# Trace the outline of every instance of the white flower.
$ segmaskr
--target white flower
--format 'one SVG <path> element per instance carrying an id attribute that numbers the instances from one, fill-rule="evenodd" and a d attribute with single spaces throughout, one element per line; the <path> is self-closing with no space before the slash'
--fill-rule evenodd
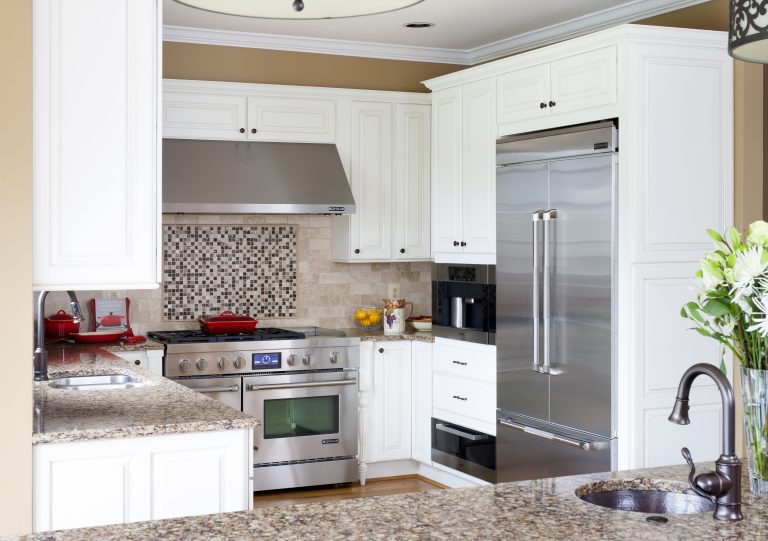
<path id="1" fill-rule="evenodd" d="M 768 244 L 768 224 L 764 221 L 755 221 L 748 227 L 747 241 L 754 244 L 763 245 Z"/>
<path id="2" fill-rule="evenodd" d="M 751 318 L 755 323 L 747 328 L 748 332 L 758 331 L 762 337 L 768 337 L 768 294 L 764 294 L 760 297 L 755 297 L 754 301 L 757 311 L 752 314 Z"/>
<path id="3" fill-rule="evenodd" d="M 763 261 L 763 246 L 755 246 L 743 251 L 737 252 L 733 268 L 733 285 L 732 292 L 735 292 L 735 299 L 745 296 L 752 295 L 754 281 L 758 277 L 768 268 L 768 262 Z"/>

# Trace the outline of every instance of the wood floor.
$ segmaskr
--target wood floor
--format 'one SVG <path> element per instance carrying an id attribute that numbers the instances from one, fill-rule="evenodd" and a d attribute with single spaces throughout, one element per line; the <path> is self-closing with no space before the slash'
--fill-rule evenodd
<path id="1" fill-rule="evenodd" d="M 377 479 L 369 479 L 364 487 L 357 484 L 350 484 L 337 486 L 333 485 L 328 486 L 261 492 L 254 495 L 254 508 L 263 508 L 281 506 L 287 506 L 301 503 L 320 502 L 345 499 L 435 490 L 439 490 L 443 487 L 417 476 L 405 476 Z"/>

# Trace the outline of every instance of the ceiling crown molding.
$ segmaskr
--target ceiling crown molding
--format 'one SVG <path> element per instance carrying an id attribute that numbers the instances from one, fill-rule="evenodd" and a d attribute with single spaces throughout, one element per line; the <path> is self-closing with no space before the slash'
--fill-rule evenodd
<path id="1" fill-rule="evenodd" d="M 343 40 L 196 28 L 166 25 L 163 29 L 163 41 L 227 46 L 322 54 L 465 65 L 472 65 L 532 49 L 620 24 L 639 20 L 704 2 L 708 0 L 633 0 L 618 6 L 468 50 L 410 46 Z"/>

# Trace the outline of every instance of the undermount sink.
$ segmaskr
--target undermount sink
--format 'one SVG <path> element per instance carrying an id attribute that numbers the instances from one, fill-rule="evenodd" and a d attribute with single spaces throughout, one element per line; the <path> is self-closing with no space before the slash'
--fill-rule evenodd
<path id="1" fill-rule="evenodd" d="M 585 502 L 612 509 L 644 513 L 659 514 L 689 514 L 713 512 L 715 508 L 715 503 L 692 492 L 685 484 L 671 481 L 646 479 L 635 479 L 631 480 L 622 480 L 600 481 L 584 485 L 576 489 L 575 494 Z"/>
<path id="2" fill-rule="evenodd" d="M 64 377 L 53 379 L 49 386 L 54 388 L 66 390 L 111 390 L 128 389 L 147 386 L 147 382 L 137 377 L 131 375 L 111 374 L 105 374 L 101 375 Z"/>

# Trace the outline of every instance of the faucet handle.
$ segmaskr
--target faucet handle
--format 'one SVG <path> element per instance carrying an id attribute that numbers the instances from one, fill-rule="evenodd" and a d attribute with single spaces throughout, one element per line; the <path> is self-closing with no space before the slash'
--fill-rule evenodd
<path id="1" fill-rule="evenodd" d="M 696 468 L 690 452 L 687 447 L 683 447 L 680 452 L 690 469 L 688 480 L 690 488 L 698 495 L 707 499 L 712 500 L 722 492 L 715 492 L 715 490 L 720 490 L 720 486 L 715 489 L 713 480 L 709 477 L 716 477 L 719 486 L 719 476 L 715 472 L 696 476 Z"/>
<path id="2" fill-rule="evenodd" d="M 695 465 L 692 458 L 691 454 L 688 448 L 684 446 L 681 450 L 681 454 L 691 470 L 692 473 L 695 473 Z"/>

